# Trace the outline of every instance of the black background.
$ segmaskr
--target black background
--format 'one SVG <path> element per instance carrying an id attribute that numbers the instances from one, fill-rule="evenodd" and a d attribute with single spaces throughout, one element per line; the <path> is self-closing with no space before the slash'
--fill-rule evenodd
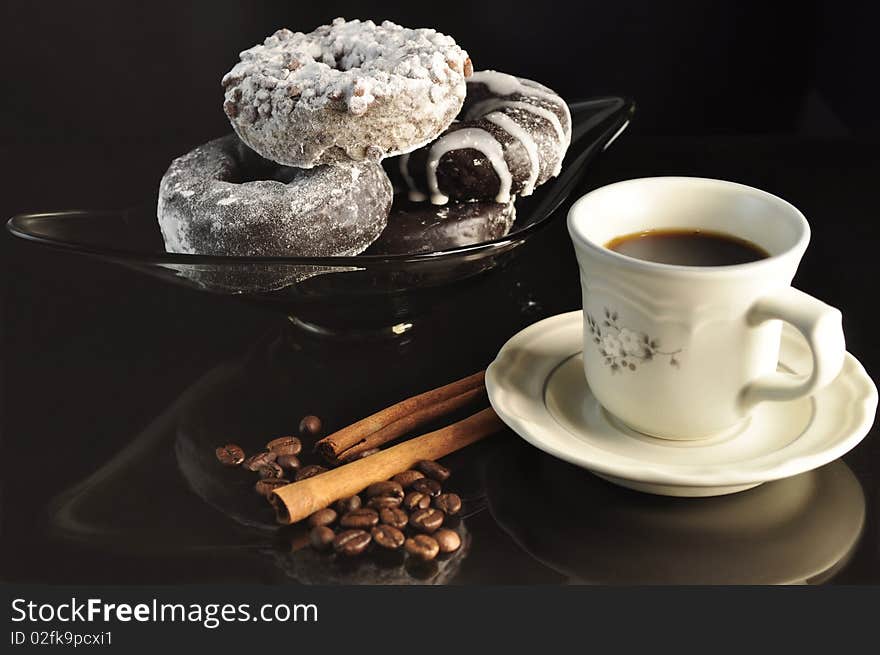
<path id="1" fill-rule="evenodd" d="M 159 179 L 172 158 L 230 129 L 221 109 L 220 77 L 237 61 L 237 54 L 282 26 L 307 31 L 338 16 L 391 19 L 408 26 L 431 26 L 453 35 L 480 68 L 494 68 L 538 79 L 571 99 L 607 93 L 632 95 L 640 107 L 630 130 L 590 170 L 583 190 L 630 177 L 677 174 L 724 178 L 767 189 L 800 207 L 813 226 L 813 242 L 795 281 L 798 287 L 844 310 L 848 347 L 875 376 L 880 360 L 873 304 L 865 299 L 876 279 L 878 146 L 876 9 L 860 2 L 634 2 L 492 2 L 405 3 L 329 2 L 224 3 L 220 2 L 4 2 L 0 7 L 0 215 L 68 208 L 119 208 L 154 201 Z M 87 476 L 149 425 L 206 371 L 240 353 L 254 338 L 278 325 L 279 317 L 265 310 L 167 284 L 106 263 L 18 243 L 0 234 L 2 434 L 0 532 L 0 580 L 25 582 L 144 583 L 277 581 L 277 572 L 255 559 L 247 569 L 221 554 L 159 557 L 130 550 L 109 555 L 87 543 L 62 543 L 47 535 L 48 501 Z M 518 282 L 515 293 L 538 301 L 523 323 L 578 307 L 577 269 L 559 216 L 555 226 L 523 252 L 507 275 Z M 475 524 L 480 537 L 459 582 L 558 583 L 558 577 L 517 549 L 484 514 Z M 834 582 L 880 582 L 878 441 L 875 433 L 844 459 L 863 484 L 869 520 L 858 550 Z M 194 503 L 196 520 L 217 524 L 202 536 L 227 544 L 229 522 Z M 191 532 L 192 515 L 168 518 L 184 534 Z M 499 324 L 495 350 L 518 327 Z M 391 367 L 376 372 L 379 385 L 398 373 Z M 457 343 L 437 342 L 438 357 Z M 492 295 L 492 309 L 510 299 Z"/>
<path id="2" fill-rule="evenodd" d="M 237 61 L 237 52 L 255 44 L 281 26 L 306 32 L 336 16 L 389 19 L 408 26 L 429 26 L 454 36 L 469 52 L 478 68 L 494 68 L 543 81 L 569 99 L 612 93 L 635 96 L 642 110 L 635 131 L 653 134 L 758 133 L 787 132 L 827 135 L 875 132 L 880 126 L 875 104 L 878 51 L 876 36 L 878 12 L 873 3 L 848 0 L 787 3 L 757 0 L 679 0 L 670 2 L 587 0 L 576 2 L 479 0 L 468 2 L 207 2 L 33 2 L 6 0 L 0 9 L 3 104 L 0 110 L 0 143 L 60 142 L 81 143 L 158 140 L 195 144 L 229 129 L 221 109 L 220 77 Z"/>

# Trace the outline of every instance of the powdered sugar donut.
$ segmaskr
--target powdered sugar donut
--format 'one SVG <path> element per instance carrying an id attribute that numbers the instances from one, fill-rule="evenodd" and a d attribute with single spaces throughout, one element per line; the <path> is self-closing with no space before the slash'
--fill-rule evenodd
<path id="1" fill-rule="evenodd" d="M 409 151 L 431 141 L 444 130 L 461 110 L 466 90 L 465 78 L 473 72 L 467 53 L 450 37 L 431 29 L 408 29 L 387 21 L 378 26 L 372 21 L 338 19 L 307 34 L 281 29 L 262 43 L 240 53 L 241 60 L 221 80 L 225 90 L 224 109 L 239 137 L 259 154 L 280 164 L 308 168 L 316 165 L 351 160 L 377 162 L 384 157 Z"/>
<path id="2" fill-rule="evenodd" d="M 473 74 L 467 82 L 467 97 L 460 120 L 456 122 L 436 141 L 389 164 L 395 164 L 412 200 L 430 199 L 433 204 L 444 204 L 451 198 L 458 200 L 492 200 L 505 204 L 512 195 L 530 196 L 535 187 L 558 175 L 571 138 L 571 116 L 566 102 L 553 91 L 537 82 L 494 71 L 480 71 Z"/>
<path id="3" fill-rule="evenodd" d="M 178 253 L 239 256 L 330 256 L 359 254 L 375 240 L 385 227 L 392 200 L 392 188 L 387 176 L 378 164 L 366 162 L 302 169 L 281 167 L 258 156 L 240 142 L 234 134 L 204 144 L 174 160 L 161 180 L 158 201 L 158 218 L 167 251 Z"/>

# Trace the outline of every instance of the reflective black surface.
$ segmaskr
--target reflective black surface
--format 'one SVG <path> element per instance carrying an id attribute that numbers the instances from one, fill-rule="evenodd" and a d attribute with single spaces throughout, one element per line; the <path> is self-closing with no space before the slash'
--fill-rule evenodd
<path id="1" fill-rule="evenodd" d="M 108 263 L 2 238 L 3 281 L 2 531 L 0 576 L 6 580 L 37 582 L 338 582 L 537 583 L 793 582 L 880 583 L 880 538 L 877 518 L 880 460 L 876 428 L 850 455 L 824 469 L 727 498 L 701 500 L 656 498 L 618 489 L 543 454 L 507 433 L 448 458 L 455 475 L 449 484 L 466 499 L 467 550 L 431 571 L 409 571 L 396 561 L 337 566 L 300 549 L 296 530 L 277 531 L 261 505 L 235 493 L 211 460 L 210 445 L 231 439 L 253 446 L 278 431 L 288 431 L 305 412 L 319 413 L 333 428 L 398 398 L 484 367 L 507 337 L 534 320 L 578 307 L 577 267 L 560 216 L 494 271 L 438 296 L 399 337 L 362 341 L 306 331 L 263 307 L 172 285 Z M 880 170 L 874 144 L 776 139 L 630 140 L 625 137 L 599 160 L 576 192 L 625 178 L 661 174 L 711 175 L 758 186 L 794 202 L 811 220 L 814 240 L 796 280 L 797 286 L 843 309 L 849 349 L 875 377 L 880 358 L 868 289 L 877 272 L 871 249 L 879 238 L 872 186 Z M 125 206 L 153 191 L 165 161 L 182 148 L 140 145 L 136 162 L 126 149 L 23 148 L 2 153 L 14 162 L 3 206 L 7 214 L 72 206 Z M 44 161 L 55 161 L 67 174 L 49 181 L 38 174 Z"/>
<path id="2" fill-rule="evenodd" d="M 597 156 L 607 149 L 629 124 L 635 110 L 633 101 L 610 95 L 571 103 L 572 136 L 561 174 L 539 187 L 531 196 L 516 200 L 516 219 L 507 235 L 475 243 L 449 244 L 442 248 L 419 253 L 320 257 L 239 257 L 167 253 L 160 235 L 153 198 L 133 209 L 105 212 L 75 211 L 22 214 L 11 218 L 6 228 L 18 238 L 67 251 L 97 256 L 173 283 L 224 295 L 232 295 L 285 312 L 316 329 L 350 333 L 382 330 L 415 317 L 453 291 L 448 287 L 495 268 L 548 224 L 555 211 L 562 208 Z"/>

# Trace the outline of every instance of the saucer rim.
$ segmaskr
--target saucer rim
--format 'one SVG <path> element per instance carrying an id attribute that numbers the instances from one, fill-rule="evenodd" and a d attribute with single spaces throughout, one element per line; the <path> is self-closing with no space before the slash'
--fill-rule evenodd
<path id="1" fill-rule="evenodd" d="M 543 343 L 550 333 L 576 321 L 582 324 L 582 312 L 578 310 L 549 317 L 530 325 L 508 339 L 486 371 L 486 386 L 490 404 L 505 424 L 528 443 L 553 456 L 598 474 L 649 485 L 698 489 L 710 487 L 754 486 L 761 483 L 793 476 L 819 467 L 841 457 L 864 439 L 873 425 L 878 404 L 877 387 L 856 357 L 847 351 L 844 367 L 853 366 L 850 376 L 860 379 L 865 392 L 856 396 L 857 388 L 850 392 L 856 412 L 850 429 L 841 429 L 839 438 L 816 445 L 816 450 L 794 458 L 755 468 L 749 464 L 780 451 L 778 450 L 755 458 L 736 461 L 736 468 L 717 466 L 674 466 L 630 458 L 626 465 L 610 463 L 576 448 L 562 448 L 546 443 L 540 433 L 548 428 L 509 410 L 505 400 L 505 386 L 498 370 L 512 350 L 525 348 L 537 338 Z M 553 358 L 541 369 L 540 398 L 532 398 L 531 408 L 550 421 L 556 422 L 546 405 L 544 394 L 548 378 L 561 362 L 583 351 L 580 341 L 563 352 L 560 345 L 547 359 Z M 794 332 L 794 328 L 784 323 L 784 331 Z M 831 385 L 838 384 L 839 376 Z"/>

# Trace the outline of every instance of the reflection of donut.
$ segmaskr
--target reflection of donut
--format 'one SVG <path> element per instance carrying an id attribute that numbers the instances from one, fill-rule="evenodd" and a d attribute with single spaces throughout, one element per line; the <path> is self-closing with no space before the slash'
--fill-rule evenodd
<path id="1" fill-rule="evenodd" d="M 174 160 L 160 182 L 158 218 L 168 252 L 240 256 L 326 256 L 358 254 L 377 238 L 385 226 L 392 198 L 391 184 L 380 166 L 369 162 L 323 166 L 308 170 L 280 167 L 263 159 L 242 145 L 233 134 L 207 143 Z"/>
<path id="2" fill-rule="evenodd" d="M 384 255 L 434 252 L 492 240 L 506 235 L 514 222 L 516 214 L 513 201 L 503 204 L 491 202 L 450 203 L 440 208 L 421 202 L 408 201 L 403 193 L 395 197 L 387 226 L 381 235 L 364 254 Z"/>
<path id="3" fill-rule="evenodd" d="M 455 123 L 434 143 L 402 157 L 396 162 L 414 200 L 429 198 L 433 204 L 444 204 L 451 198 L 459 200 L 494 200 L 505 204 L 513 194 L 527 196 L 539 185 L 558 174 L 571 137 L 571 117 L 566 102 L 550 89 L 532 81 L 493 71 L 481 71 L 473 74 L 467 84 L 467 98 L 462 113 L 463 120 Z"/>
<path id="4" fill-rule="evenodd" d="M 261 43 L 241 53 L 241 61 L 224 76 L 225 112 L 242 140 L 262 155 L 279 163 L 306 168 L 335 161 L 366 160 L 378 162 L 381 158 L 413 149 L 435 138 L 451 122 L 462 106 L 465 94 L 465 79 L 473 70 L 467 55 L 452 38 L 430 29 L 407 29 L 385 20 L 380 26 L 368 21 L 338 19 L 307 34 L 281 29 Z"/>

